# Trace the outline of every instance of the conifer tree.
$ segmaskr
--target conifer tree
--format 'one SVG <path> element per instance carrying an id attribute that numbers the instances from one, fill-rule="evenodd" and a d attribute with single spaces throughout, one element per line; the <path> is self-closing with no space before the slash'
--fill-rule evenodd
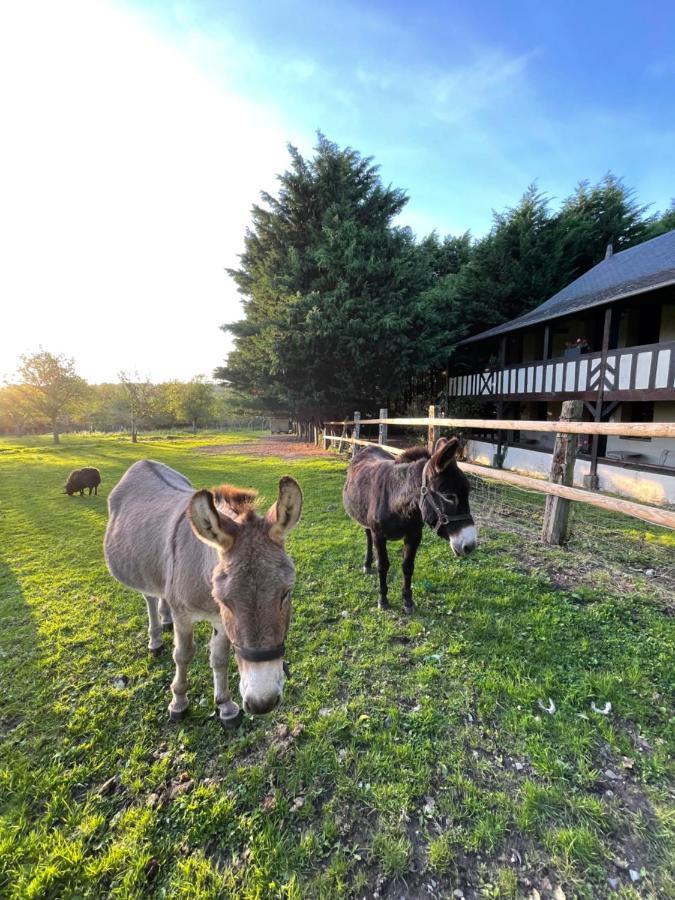
<path id="1" fill-rule="evenodd" d="M 290 147 L 291 168 L 279 177 L 278 195 L 262 194 L 263 203 L 254 207 L 252 224 L 246 235 L 240 268 L 230 271 L 244 299 L 244 320 L 223 327 L 234 335 L 235 346 L 225 366 L 215 374 L 241 392 L 256 397 L 262 405 L 307 414 L 342 413 L 355 405 L 379 404 L 400 387 L 410 369 L 416 350 L 412 328 L 421 276 L 428 277 L 410 231 L 392 224 L 408 200 L 401 190 L 384 186 L 374 163 L 351 148 L 342 149 L 320 134 L 313 158 L 306 161 L 296 148 Z"/>

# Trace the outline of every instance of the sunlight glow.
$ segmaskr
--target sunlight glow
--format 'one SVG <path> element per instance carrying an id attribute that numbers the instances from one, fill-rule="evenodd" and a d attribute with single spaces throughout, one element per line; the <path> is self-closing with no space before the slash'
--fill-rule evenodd
<path id="1" fill-rule="evenodd" d="M 286 167 L 286 139 L 294 137 L 267 111 L 234 95 L 212 81 L 174 47 L 151 34 L 137 16 L 104 0 L 68 0 L 60 3 L 23 0 L 0 8 L 0 112 L 4 136 L 0 150 L 0 237 L 3 261 L 0 271 L 0 376 L 13 373 L 20 353 L 43 347 L 75 356 L 79 373 L 91 381 L 115 380 L 119 369 L 137 369 L 155 381 L 210 373 L 224 358 L 228 339 L 217 326 L 240 317 L 237 292 L 223 268 L 236 264 L 251 206 L 263 188 L 274 189 L 274 174 Z"/>

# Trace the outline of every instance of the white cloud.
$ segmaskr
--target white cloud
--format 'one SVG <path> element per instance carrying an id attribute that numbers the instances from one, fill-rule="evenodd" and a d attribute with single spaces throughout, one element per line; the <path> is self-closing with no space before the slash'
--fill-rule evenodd
<path id="1" fill-rule="evenodd" d="M 0 222 L 2 327 L 0 331 L 0 374 L 12 372 L 20 353 L 38 346 L 75 356 L 80 373 L 91 380 L 112 379 L 119 369 L 137 369 L 155 379 L 208 374 L 224 359 L 227 338 L 217 327 L 241 315 L 235 287 L 223 269 L 236 263 L 251 208 L 262 188 L 274 190 L 274 175 L 287 166 L 286 139 L 295 139 L 269 111 L 243 99 L 206 77 L 187 57 L 152 35 L 135 16 L 102 0 L 3 3 L 0 13 L 0 116 L 4 136 L 0 151 Z"/>
<path id="2" fill-rule="evenodd" d="M 484 109 L 493 106 L 506 97 L 513 103 L 514 92 L 525 89 L 525 75 L 528 64 L 534 54 L 530 53 L 515 57 L 509 57 L 493 50 L 482 54 L 469 64 L 456 67 L 432 79 L 426 92 L 434 101 L 433 109 L 438 118 L 448 122 L 457 122 L 466 117 L 474 115 Z"/>

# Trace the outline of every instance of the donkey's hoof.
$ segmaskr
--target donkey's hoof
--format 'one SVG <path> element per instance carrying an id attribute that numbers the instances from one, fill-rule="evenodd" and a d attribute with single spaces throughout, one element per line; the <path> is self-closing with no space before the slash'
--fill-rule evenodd
<path id="1" fill-rule="evenodd" d="M 243 709 L 239 709 L 235 716 L 225 719 L 218 715 L 218 720 L 222 728 L 226 731 L 232 731 L 239 727 L 243 720 L 244 716 Z"/>
<path id="2" fill-rule="evenodd" d="M 389 603 L 387 599 L 381 599 L 378 601 L 378 605 L 379 609 L 384 610 L 388 610 L 390 607 Z"/>
<path id="3" fill-rule="evenodd" d="M 152 657 L 156 658 L 160 657 L 163 653 L 164 647 L 161 645 L 155 648 L 149 648 L 149 652 Z"/>
<path id="4" fill-rule="evenodd" d="M 287 680 L 291 678 L 291 673 L 290 668 L 287 662 L 284 659 L 282 666 L 285 677 Z"/>
<path id="5" fill-rule="evenodd" d="M 412 615 L 414 612 L 415 608 L 413 603 L 408 604 L 404 604 L 403 610 L 406 615 Z"/>
<path id="6" fill-rule="evenodd" d="M 172 621 L 168 622 L 163 622 L 162 625 L 162 631 L 165 632 L 169 632 L 173 631 L 174 625 Z"/>
<path id="7" fill-rule="evenodd" d="M 369 575 L 373 574 L 373 570 L 371 566 L 364 565 L 362 569 L 363 574 L 368 575 Z"/>
<path id="8" fill-rule="evenodd" d="M 188 710 L 187 706 L 181 710 L 174 710 L 169 707 L 169 717 L 171 721 L 177 723 L 182 721 L 186 717 Z"/>

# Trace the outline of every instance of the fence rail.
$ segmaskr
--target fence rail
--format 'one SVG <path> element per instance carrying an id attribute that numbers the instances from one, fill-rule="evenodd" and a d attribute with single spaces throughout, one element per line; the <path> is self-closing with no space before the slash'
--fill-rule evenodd
<path id="1" fill-rule="evenodd" d="M 617 423 L 558 421 L 474 419 L 459 418 L 425 417 L 423 418 L 397 418 L 363 419 L 358 420 L 360 425 L 390 425 L 459 428 L 471 428 L 483 430 L 509 430 L 590 435 L 675 438 L 675 422 Z M 354 426 L 354 419 L 323 423 L 330 426 Z"/>

